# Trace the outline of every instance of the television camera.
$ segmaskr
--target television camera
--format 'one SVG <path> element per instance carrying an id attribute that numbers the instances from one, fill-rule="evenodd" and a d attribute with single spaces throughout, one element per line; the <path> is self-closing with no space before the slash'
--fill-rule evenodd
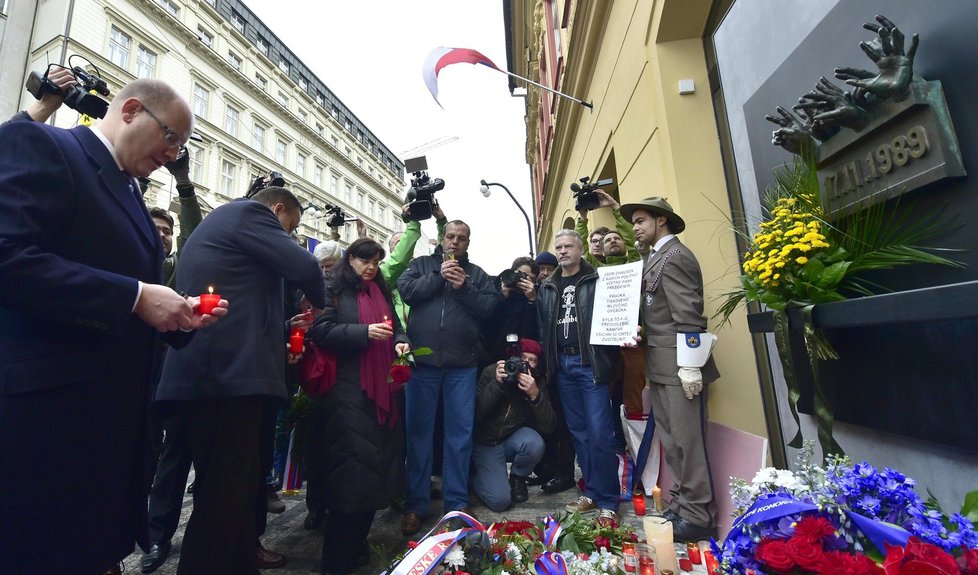
<path id="1" fill-rule="evenodd" d="M 445 182 L 439 178 L 430 179 L 427 173 L 426 156 L 405 160 L 405 168 L 413 174 L 411 186 L 406 195 L 406 200 L 408 204 L 407 213 L 402 216 L 405 221 L 421 221 L 431 218 L 433 213 L 433 208 L 439 206 L 434 197 L 434 193 L 444 188 Z"/>
<path id="2" fill-rule="evenodd" d="M 570 184 L 570 188 L 573 192 L 576 199 L 575 206 L 575 211 L 587 211 L 595 209 L 600 206 L 600 198 L 595 191 L 596 189 L 614 184 L 613 178 L 609 178 L 592 183 L 590 183 L 590 177 L 582 177 L 580 180 L 581 184 L 575 183 Z"/>
<path id="3" fill-rule="evenodd" d="M 89 60 L 77 55 L 73 55 L 68 58 L 69 66 L 61 66 L 57 64 L 50 64 L 43 75 L 33 70 L 26 81 L 26 88 L 38 101 L 47 93 L 61 95 L 66 106 L 88 116 L 99 119 L 104 118 L 110 103 L 92 92 L 93 91 L 102 96 L 109 96 L 109 90 L 106 83 L 100 76 L 97 69 Z M 47 77 L 53 67 L 62 67 L 70 70 L 78 83 L 63 90 Z M 84 60 L 96 70 L 96 74 L 91 74 L 80 66 L 71 66 L 72 58 L 79 58 Z"/>
<path id="4" fill-rule="evenodd" d="M 262 190 L 270 186 L 281 187 L 285 187 L 285 178 L 280 172 L 274 171 L 270 171 L 264 176 L 258 175 L 249 188 L 244 197 L 249 199 Z"/>

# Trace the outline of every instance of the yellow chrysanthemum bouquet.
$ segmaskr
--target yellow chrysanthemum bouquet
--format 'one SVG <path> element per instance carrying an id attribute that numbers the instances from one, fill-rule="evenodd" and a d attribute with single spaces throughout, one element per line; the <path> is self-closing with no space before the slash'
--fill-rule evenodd
<path id="1" fill-rule="evenodd" d="M 939 214 L 922 215 L 899 207 L 895 200 L 865 206 L 851 214 L 832 222 L 825 219 L 816 170 L 810 163 L 796 157 L 794 164 L 786 164 L 776 173 L 775 183 L 766 196 L 766 213 L 757 230 L 748 240 L 749 246 L 744 258 L 739 288 L 725 294 L 717 315 L 725 321 L 739 305 L 752 301 L 760 302 L 770 309 L 781 311 L 793 306 L 802 307 L 847 299 L 847 295 L 870 295 L 887 290 L 858 276 L 862 272 L 923 263 L 962 267 L 960 263 L 937 255 L 943 249 L 919 246 L 942 228 Z M 829 345 L 819 345 L 818 354 L 824 360 L 835 356 Z"/>

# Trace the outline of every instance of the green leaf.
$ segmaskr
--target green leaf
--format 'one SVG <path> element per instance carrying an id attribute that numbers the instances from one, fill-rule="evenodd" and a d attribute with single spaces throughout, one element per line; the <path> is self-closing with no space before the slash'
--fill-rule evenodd
<path id="1" fill-rule="evenodd" d="M 422 347 L 412 350 L 413 355 L 416 357 L 421 357 L 433 354 L 433 350 L 428 347 Z"/>
<path id="2" fill-rule="evenodd" d="M 804 280 L 808 282 L 815 282 L 822 275 L 825 266 L 819 258 L 812 258 L 802 267 L 801 275 Z"/>
<path id="3" fill-rule="evenodd" d="M 815 284 L 822 288 L 834 288 L 842 281 L 851 262 L 845 261 L 840 261 L 825 268 L 821 276 Z"/>
<path id="4" fill-rule="evenodd" d="M 969 492 L 965 495 L 965 499 L 960 513 L 974 523 L 978 523 L 978 490 Z"/>

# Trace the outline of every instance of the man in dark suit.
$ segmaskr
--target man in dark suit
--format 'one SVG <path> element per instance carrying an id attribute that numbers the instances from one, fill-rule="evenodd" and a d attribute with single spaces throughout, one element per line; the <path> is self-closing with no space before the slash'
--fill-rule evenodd
<path id="1" fill-rule="evenodd" d="M 237 200 L 213 210 L 186 242 L 177 271 L 177 288 L 192 293 L 206 292 L 210 286 L 235 303 L 235 313 L 211 330 L 199 333 L 186 348 L 168 352 L 156 396 L 158 405 L 184 418 L 196 474 L 194 509 L 185 532 L 178 574 L 257 574 L 256 558 L 257 544 L 254 508 L 258 492 L 265 493 L 260 481 L 260 432 L 263 410 L 269 401 L 285 401 L 288 397 L 285 381 L 285 354 L 284 279 L 299 287 L 314 306 L 321 309 L 325 303 L 325 281 L 317 259 L 289 236 L 298 226 L 302 209 L 295 195 L 282 187 L 268 187 L 247 200 Z"/>
<path id="2" fill-rule="evenodd" d="M 131 553 L 136 540 L 145 546 L 147 423 L 150 387 L 158 370 L 157 332 L 190 330 L 208 325 L 226 312 L 226 305 L 212 315 L 194 316 L 195 298 L 184 298 L 162 284 L 162 245 L 134 181 L 173 159 L 194 128 L 188 104 L 169 86 L 157 80 L 137 80 L 119 91 L 98 127 L 65 130 L 34 122 L 12 122 L 0 127 L 0 478 L 0 572 L 9 573 L 100 575 Z"/>
<path id="3" fill-rule="evenodd" d="M 708 321 L 704 315 L 703 282 L 700 266 L 694 255 L 675 235 L 685 230 L 685 222 L 663 198 L 652 197 L 621 207 L 622 214 L 633 222 L 636 239 L 650 251 L 643 270 L 641 313 L 646 345 L 646 377 L 650 381 L 652 394 L 652 413 L 675 484 L 670 490 L 672 498 L 665 515 L 673 524 L 673 536 L 679 541 L 696 541 L 714 536 L 716 523 L 711 473 L 706 450 L 705 434 L 707 418 L 704 384 L 717 380 L 719 374 L 711 356 L 703 365 L 692 367 L 677 362 L 677 334 L 700 334 L 706 331 Z"/>

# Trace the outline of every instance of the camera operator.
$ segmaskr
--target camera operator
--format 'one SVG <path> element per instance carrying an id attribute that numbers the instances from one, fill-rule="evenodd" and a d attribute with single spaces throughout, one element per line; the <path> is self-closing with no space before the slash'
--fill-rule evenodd
<path id="1" fill-rule="evenodd" d="M 554 427 L 555 413 L 543 390 L 545 386 L 538 371 L 538 362 L 543 347 L 535 340 L 522 338 L 519 342 L 520 354 L 486 367 L 481 373 L 477 387 L 476 414 L 472 460 L 474 471 L 473 487 L 476 495 L 491 511 L 498 512 L 506 509 L 514 502 L 519 503 L 528 500 L 527 477 L 544 454 L 544 442 L 540 433 L 549 433 Z M 507 480 L 506 464 L 511 462 L 512 466 Z"/>
<path id="2" fill-rule="evenodd" d="M 620 204 L 611 196 L 600 188 L 593 191 L 600 198 L 599 208 L 610 207 L 616 222 L 615 229 L 624 244 L 625 250 L 625 255 L 610 255 L 603 252 L 603 234 L 597 249 L 601 252 L 603 259 L 596 256 L 591 249 L 585 252 L 584 259 L 595 268 L 607 265 L 616 265 L 638 261 L 641 256 L 635 246 L 635 236 L 631 224 L 620 214 Z M 588 238 L 588 210 L 579 210 L 579 216 L 576 223 L 575 230 L 583 238 Z M 593 242 L 596 238 L 590 236 L 589 241 Z"/>

